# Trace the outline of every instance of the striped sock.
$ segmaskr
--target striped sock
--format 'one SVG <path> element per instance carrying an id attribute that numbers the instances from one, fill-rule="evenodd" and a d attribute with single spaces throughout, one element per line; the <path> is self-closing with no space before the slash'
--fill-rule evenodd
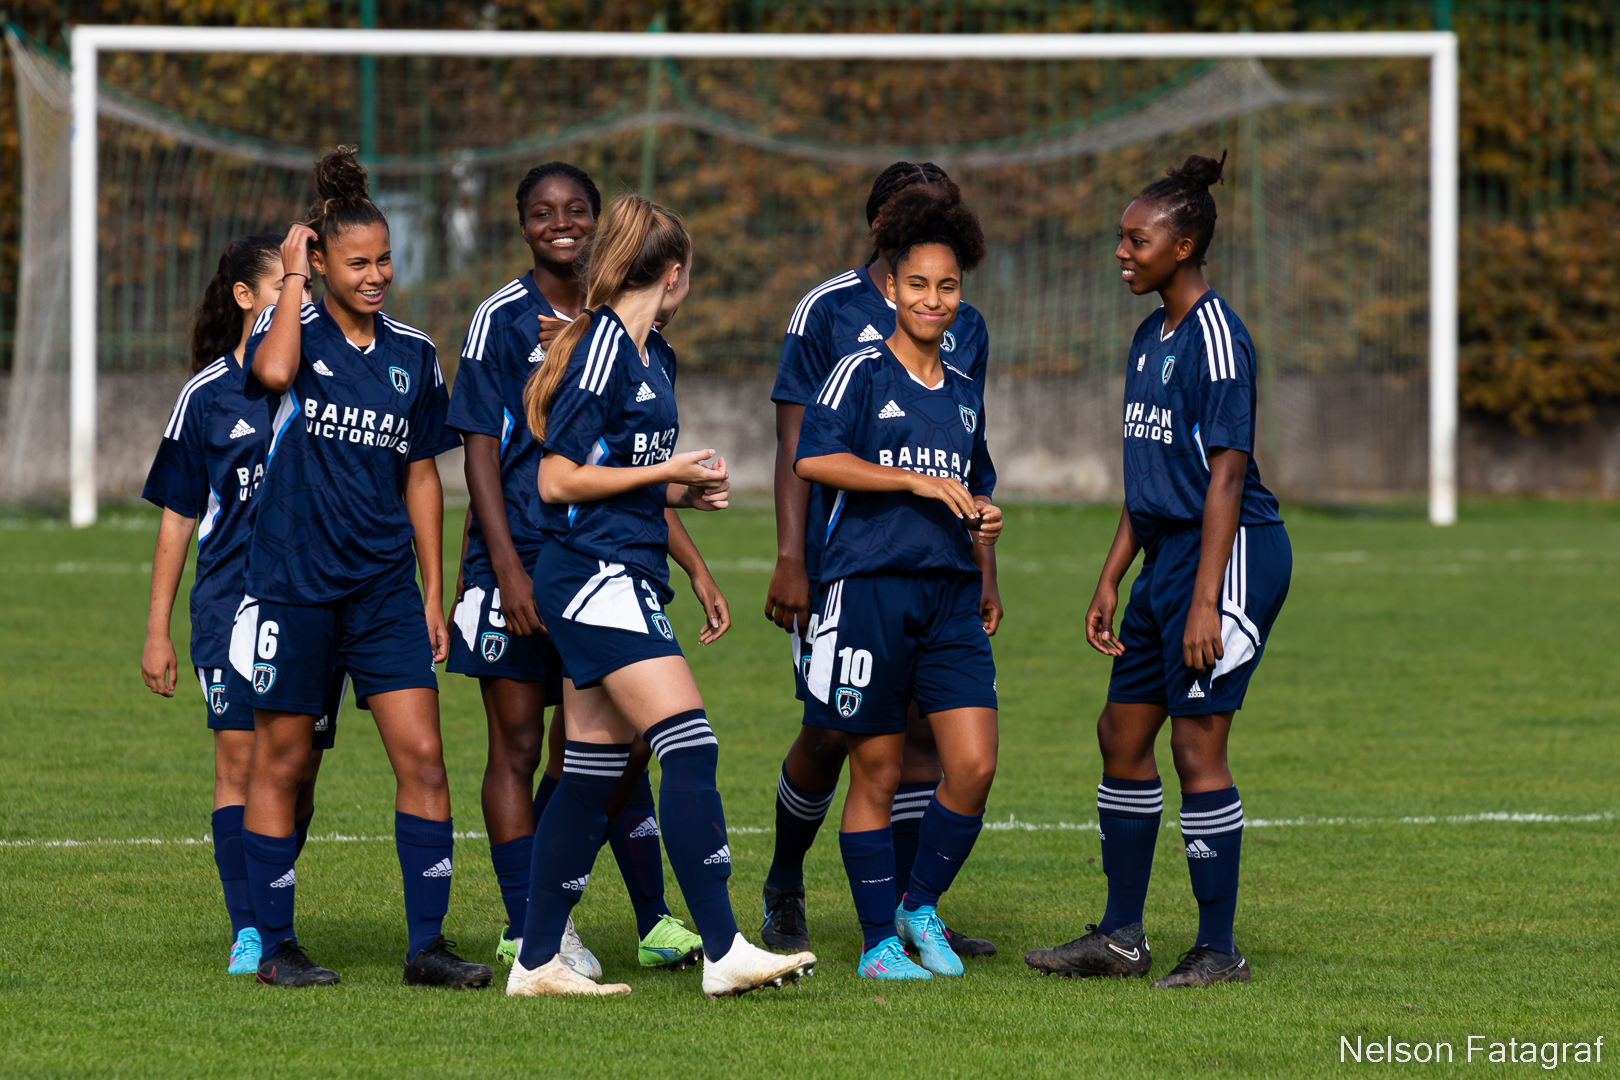
<path id="1" fill-rule="evenodd" d="M 891 811 L 891 823 L 895 868 L 895 905 L 899 905 L 904 898 L 917 857 L 921 824 L 925 812 L 933 797 L 937 782 L 914 782 L 898 784 Z"/>
<path id="2" fill-rule="evenodd" d="M 709 960 L 718 961 L 730 950 L 738 932 L 727 889 L 731 860 L 722 804 L 715 782 L 719 746 L 702 709 L 677 713 L 646 730 L 645 736 L 661 765 L 660 806 L 666 851 Z"/>
<path id="3" fill-rule="evenodd" d="M 803 861 L 823 822 L 837 787 L 819 792 L 808 791 L 796 785 L 787 777 L 785 762 L 779 777 L 776 804 L 776 830 L 773 860 L 765 881 L 766 887 L 778 889 L 803 889 Z"/>
<path id="4" fill-rule="evenodd" d="M 1244 823 L 1241 801 L 1236 786 L 1221 790 L 1184 794 L 1179 823 L 1185 844 L 1193 894 L 1199 903 L 1199 929 L 1196 943 L 1229 954 L 1235 953 L 1233 928 L 1238 890 L 1242 835 Z"/>
<path id="5" fill-rule="evenodd" d="M 1104 935 L 1142 921 L 1163 805 L 1162 783 L 1158 777 L 1148 780 L 1124 780 L 1105 775 L 1098 789 L 1097 800 L 1103 869 L 1108 881 L 1107 908 L 1098 928 Z"/>

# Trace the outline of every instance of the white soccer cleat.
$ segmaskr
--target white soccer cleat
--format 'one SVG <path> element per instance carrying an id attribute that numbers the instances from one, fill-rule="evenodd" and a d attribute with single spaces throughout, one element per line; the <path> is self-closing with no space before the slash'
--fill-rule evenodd
<path id="1" fill-rule="evenodd" d="M 524 968 L 520 959 L 514 961 L 505 990 L 508 996 L 556 996 L 571 995 L 604 996 L 629 994 L 632 988 L 625 984 L 601 984 L 579 974 L 564 962 L 561 953 L 534 970 Z"/>
<path id="2" fill-rule="evenodd" d="M 800 952 L 788 955 L 775 954 L 753 946 L 738 932 L 730 949 L 721 960 L 715 962 L 705 957 L 701 990 L 711 999 L 727 996 L 735 996 L 766 986 L 780 987 L 784 981 L 797 983 L 800 977 L 812 975 L 816 957 L 811 952 Z"/>
<path id="3" fill-rule="evenodd" d="M 558 955 L 564 964 L 583 977 L 594 980 L 602 977 L 602 968 L 597 958 L 582 942 L 570 917 L 565 926 L 562 936 Z"/>

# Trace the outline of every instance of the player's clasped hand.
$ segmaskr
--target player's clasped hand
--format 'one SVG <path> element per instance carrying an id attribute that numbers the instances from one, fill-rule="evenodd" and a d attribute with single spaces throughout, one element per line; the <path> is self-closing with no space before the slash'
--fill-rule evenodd
<path id="1" fill-rule="evenodd" d="M 1187 668 L 1197 671 L 1210 671 L 1225 654 L 1221 634 L 1221 616 L 1215 605 L 1195 603 L 1190 608 L 1183 636 L 1183 663 Z"/>
<path id="2" fill-rule="evenodd" d="M 973 496 L 960 481 L 951 477 L 933 476 L 907 471 L 911 493 L 926 498 L 936 499 L 946 504 L 957 518 L 978 520 L 980 512 Z"/>
<path id="3" fill-rule="evenodd" d="M 671 500 L 670 505 L 707 511 L 726 509 L 729 505 L 730 480 L 725 458 L 716 456 L 714 448 L 675 454 L 668 463 L 669 483 L 687 488 L 684 496 Z M 703 463 L 712 457 L 716 463 L 711 466 Z"/>

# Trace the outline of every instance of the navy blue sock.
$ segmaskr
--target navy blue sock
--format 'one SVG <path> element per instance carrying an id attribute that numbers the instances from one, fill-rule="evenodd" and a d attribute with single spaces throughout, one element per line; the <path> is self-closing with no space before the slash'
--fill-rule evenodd
<path id="1" fill-rule="evenodd" d="M 222 884 L 226 908 L 231 922 L 233 940 L 243 929 L 255 926 L 254 909 L 248 884 L 242 839 L 244 806 L 224 806 L 212 812 L 211 826 L 216 864 Z"/>
<path id="2" fill-rule="evenodd" d="M 1180 823 L 1186 850 L 1193 893 L 1199 905 L 1199 931 L 1195 944 L 1230 954 L 1235 952 L 1233 928 L 1238 889 L 1242 834 L 1244 822 L 1238 789 L 1234 786 L 1218 791 L 1183 794 Z"/>
<path id="3" fill-rule="evenodd" d="M 923 906 L 937 906 L 939 899 L 948 889 L 972 850 L 983 824 L 983 815 L 963 816 L 943 807 L 936 795 L 928 804 L 920 826 L 918 852 L 904 902 L 905 910 L 914 911 Z"/>
<path id="4" fill-rule="evenodd" d="M 606 807 L 628 762 L 631 744 L 593 744 L 568 740 L 565 745 L 564 771 L 536 827 L 532 856 L 528 908 L 522 930 L 523 943 L 518 960 L 530 971 L 548 962 L 558 951 L 568 917 L 587 885 L 606 832 Z"/>
<path id="5" fill-rule="evenodd" d="M 908 887 L 918 852 L 921 822 L 927 807 L 931 801 L 938 781 L 902 783 L 898 785 L 891 813 L 895 875 L 894 902 L 897 907 L 902 902 Z"/>
<path id="6" fill-rule="evenodd" d="M 312 812 L 310 816 L 295 820 L 295 838 L 296 842 L 295 857 L 301 856 L 302 851 L 307 841 L 309 831 L 313 816 Z"/>
<path id="7" fill-rule="evenodd" d="M 269 959 L 282 939 L 296 941 L 294 922 L 296 874 L 295 868 L 296 836 L 270 837 L 244 829 L 242 833 L 242 848 L 255 919 L 261 939 L 264 958 Z"/>
<path id="8" fill-rule="evenodd" d="M 661 916 L 671 913 L 664 900 L 663 862 L 653 795 L 648 774 L 644 771 L 626 808 L 608 828 L 608 838 L 636 916 L 639 936 L 644 937 L 656 926 Z"/>
<path id="9" fill-rule="evenodd" d="M 1122 927 L 1142 922 L 1157 837 L 1161 823 L 1163 795 L 1161 780 L 1123 780 L 1105 775 L 1098 789 L 1097 800 L 1103 869 L 1108 881 L 1107 907 L 1098 928 L 1103 934 L 1111 934 Z"/>
<path id="10" fill-rule="evenodd" d="M 839 833 L 840 847 L 863 937 L 863 951 L 869 950 L 886 939 L 895 936 L 895 903 L 893 899 L 895 868 L 892 828 L 885 828 L 867 831 Z"/>
<path id="11" fill-rule="evenodd" d="M 490 846 L 491 857 L 512 935 L 522 934 L 526 916 L 530 883 L 530 863 L 534 846 L 533 834 Z"/>
<path id="12" fill-rule="evenodd" d="M 645 737 L 659 759 L 662 769 L 660 808 L 669 858 L 708 959 L 718 961 L 731 949 L 738 932 L 727 889 L 731 860 L 722 804 L 715 782 L 719 746 L 701 708 L 673 715 L 646 730 Z"/>
<path id="13" fill-rule="evenodd" d="M 533 801 L 534 822 L 538 823 L 552 795 L 559 784 L 559 780 L 552 777 L 547 773 L 542 772 L 541 777 Z"/>
<path id="14" fill-rule="evenodd" d="M 409 940 L 407 957 L 413 956 L 440 935 L 450 896 L 453 867 L 453 821 L 433 821 L 396 810 L 395 821 L 396 849 L 402 875 L 405 911 Z"/>
<path id="15" fill-rule="evenodd" d="M 765 886 L 776 889 L 803 890 L 803 862 L 824 820 L 837 788 L 814 792 L 800 788 L 787 777 L 785 763 L 779 777 L 776 805 L 776 828 L 773 860 L 765 880 Z"/>

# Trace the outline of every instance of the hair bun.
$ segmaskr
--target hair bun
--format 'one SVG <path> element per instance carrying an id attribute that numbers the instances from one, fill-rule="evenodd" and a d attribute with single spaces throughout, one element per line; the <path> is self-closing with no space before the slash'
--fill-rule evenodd
<path id="1" fill-rule="evenodd" d="M 1180 168 L 1167 169 L 1167 176 L 1185 181 L 1190 184 L 1206 190 L 1217 183 L 1224 183 L 1223 174 L 1227 153 L 1224 149 L 1219 160 L 1194 154 L 1189 156 Z"/>
<path id="2" fill-rule="evenodd" d="M 369 181 L 367 172 L 357 159 L 357 147 L 340 145 L 326 152 L 315 165 L 314 172 L 317 193 L 320 199 L 341 206 L 357 206 L 369 201 Z"/>

